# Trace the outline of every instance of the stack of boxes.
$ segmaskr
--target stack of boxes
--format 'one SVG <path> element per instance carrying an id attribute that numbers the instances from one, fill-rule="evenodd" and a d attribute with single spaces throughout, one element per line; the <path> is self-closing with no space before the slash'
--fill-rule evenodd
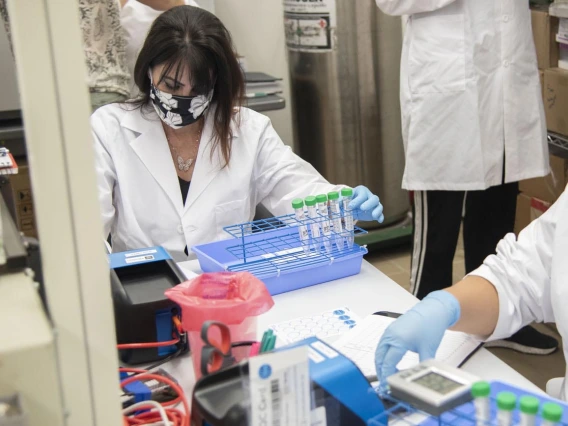
<path id="1" fill-rule="evenodd" d="M 538 62 L 543 90 L 543 99 L 548 131 L 568 139 L 568 51 L 564 62 L 564 52 L 561 53 L 560 44 L 556 41 L 564 37 L 564 27 L 568 37 L 568 20 L 549 15 L 548 6 L 532 8 L 532 24 Z M 520 183 L 520 189 L 521 193 L 518 198 L 515 228 L 516 234 L 532 221 L 544 213 L 560 196 L 568 183 L 568 161 L 551 153 L 550 158 L 551 174 L 546 177 L 526 180 Z M 560 68 L 566 66 L 566 69 Z"/>

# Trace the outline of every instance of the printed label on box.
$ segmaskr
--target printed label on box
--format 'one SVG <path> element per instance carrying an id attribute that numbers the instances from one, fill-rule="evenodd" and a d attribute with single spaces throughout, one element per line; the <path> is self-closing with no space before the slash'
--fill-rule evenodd
<path id="1" fill-rule="evenodd" d="M 331 359 L 332 359 L 338 356 L 339 354 L 328 346 L 322 342 L 315 342 L 311 344 L 312 347 L 316 349 L 321 353 Z"/>
<path id="2" fill-rule="evenodd" d="M 286 40 L 287 45 L 290 50 L 307 51 L 329 51 L 333 50 L 335 44 L 334 40 L 337 16 L 335 0 L 304 1 L 292 0 L 283 0 L 284 14 L 284 20 Z"/>
<path id="3" fill-rule="evenodd" d="M 143 262 L 147 261 L 154 260 L 154 256 L 152 255 L 147 255 L 143 256 L 135 257 L 125 259 L 125 262 L 128 264 Z"/>
<path id="4" fill-rule="evenodd" d="M 312 348 L 310 346 L 309 350 L 308 355 L 311 360 L 316 363 L 319 363 L 325 361 L 325 358 L 318 352 Z"/>
<path id="5" fill-rule="evenodd" d="M 142 256 L 144 255 L 157 253 L 157 250 L 153 249 L 151 250 L 147 250 L 130 253 L 125 254 L 125 258 Z"/>
<path id="6" fill-rule="evenodd" d="M 286 426 L 311 426 L 310 395 L 310 383 L 308 357 L 308 349 L 305 345 L 294 349 L 261 355 L 249 359 L 249 368 L 251 403 L 251 426 L 267 426 L 271 425 Z"/>

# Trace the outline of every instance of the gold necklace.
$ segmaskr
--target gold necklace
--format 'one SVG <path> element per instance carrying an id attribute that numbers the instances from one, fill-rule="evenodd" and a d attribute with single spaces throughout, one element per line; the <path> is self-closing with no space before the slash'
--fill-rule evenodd
<path id="1" fill-rule="evenodd" d="M 179 171 L 184 172 L 189 171 L 195 160 L 195 158 L 190 158 L 186 160 L 179 154 L 177 150 L 170 142 L 170 140 L 166 132 L 164 132 L 169 146 L 172 151 L 177 158 L 177 166 Z M 198 147 L 200 141 L 202 130 L 202 126 L 199 131 L 198 135 L 195 141 Z M 177 134 L 176 137 L 177 139 Z"/>

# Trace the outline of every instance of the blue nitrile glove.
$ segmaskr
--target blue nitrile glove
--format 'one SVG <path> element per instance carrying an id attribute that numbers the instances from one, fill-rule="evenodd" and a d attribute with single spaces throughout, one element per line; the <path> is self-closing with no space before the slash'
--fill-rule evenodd
<path id="1" fill-rule="evenodd" d="M 356 220 L 367 221 L 377 221 L 380 223 L 384 222 L 383 207 L 378 196 L 373 194 L 366 186 L 357 186 L 353 191 L 353 198 L 348 207 L 354 211 Z"/>
<path id="2" fill-rule="evenodd" d="M 453 326 L 459 320 L 461 309 L 458 300 L 449 292 L 442 290 L 431 293 L 419 303 L 395 321 L 387 328 L 378 345 L 375 354 L 375 362 L 378 379 L 381 383 L 381 389 L 385 389 L 387 385 L 386 378 L 397 372 L 397 365 L 408 350 L 419 355 L 421 362 L 435 357 L 436 352 L 447 329 Z"/>

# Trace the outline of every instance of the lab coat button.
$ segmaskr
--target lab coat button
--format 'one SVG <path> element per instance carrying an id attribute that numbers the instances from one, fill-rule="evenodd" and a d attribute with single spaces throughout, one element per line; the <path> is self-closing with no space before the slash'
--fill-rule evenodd
<path id="1" fill-rule="evenodd" d="M 510 64 L 511 63 L 507 60 L 506 59 L 503 63 L 504 67 L 508 68 Z"/>
<path id="2" fill-rule="evenodd" d="M 179 225 L 178 225 L 177 229 L 178 233 L 183 234 L 184 232 L 183 226 Z"/>
<path id="3" fill-rule="evenodd" d="M 509 15 L 503 15 L 503 22 L 509 22 Z"/>

